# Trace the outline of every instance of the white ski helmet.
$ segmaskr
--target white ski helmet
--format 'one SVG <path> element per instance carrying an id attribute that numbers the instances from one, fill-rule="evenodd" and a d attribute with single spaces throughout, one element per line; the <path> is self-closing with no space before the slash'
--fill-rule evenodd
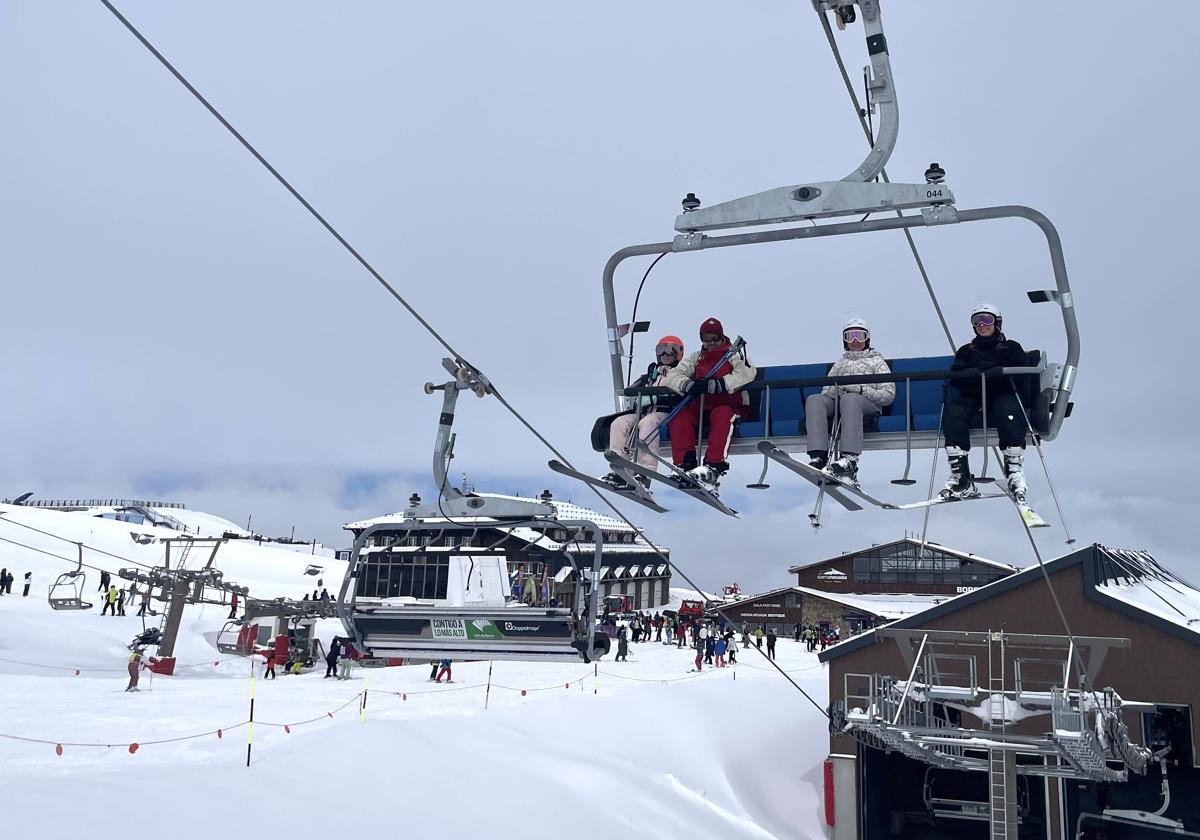
<path id="1" fill-rule="evenodd" d="M 990 303 L 980 303 L 974 307 L 970 316 L 972 321 L 977 314 L 990 314 L 995 317 L 996 324 L 995 324 L 997 332 L 1001 331 L 1003 317 L 998 307 Z"/>
<path id="2" fill-rule="evenodd" d="M 844 346 L 849 346 L 844 338 L 846 331 L 853 329 L 859 329 L 864 330 L 867 334 L 866 346 L 870 347 L 870 328 L 864 320 L 859 318 L 850 318 L 844 324 L 842 329 Z"/>

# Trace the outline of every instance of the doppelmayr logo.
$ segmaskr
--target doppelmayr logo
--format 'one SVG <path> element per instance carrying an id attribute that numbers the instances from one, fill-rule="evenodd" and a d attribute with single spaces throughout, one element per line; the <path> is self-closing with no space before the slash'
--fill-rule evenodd
<path id="1" fill-rule="evenodd" d="M 516 625 L 511 622 L 505 622 L 504 627 L 506 631 L 525 632 L 535 632 L 540 629 L 540 625 Z"/>

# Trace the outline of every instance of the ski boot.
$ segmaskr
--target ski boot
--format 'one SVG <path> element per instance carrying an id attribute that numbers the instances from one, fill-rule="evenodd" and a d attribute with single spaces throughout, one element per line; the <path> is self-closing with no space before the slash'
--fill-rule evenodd
<path id="1" fill-rule="evenodd" d="M 825 472 L 856 488 L 860 487 L 858 479 L 858 454 L 844 454 L 840 457 L 829 463 Z"/>
<path id="2" fill-rule="evenodd" d="M 1019 505 L 1026 505 L 1026 497 L 1027 487 L 1023 471 L 1023 461 L 1024 449 L 1020 447 L 1006 447 L 1003 451 L 1003 466 L 1009 492 Z"/>
<path id="3" fill-rule="evenodd" d="M 681 489 L 686 489 L 691 485 L 687 478 L 698 466 L 698 460 L 695 451 L 689 451 L 684 456 L 681 463 L 675 465 L 676 473 L 671 476 L 673 480 Z"/>
<path id="4" fill-rule="evenodd" d="M 943 500 L 957 500 L 978 498 L 980 494 L 973 480 L 969 465 L 969 457 L 966 451 L 954 446 L 947 446 L 946 450 L 950 467 L 950 475 L 946 484 L 939 494 Z"/>
<path id="5" fill-rule="evenodd" d="M 827 451 L 816 450 L 808 452 L 810 460 L 808 466 L 817 470 L 825 470 L 829 461 L 829 454 Z"/>
<path id="6" fill-rule="evenodd" d="M 691 470 L 687 474 L 693 481 L 705 490 L 716 495 L 721 477 L 728 471 L 729 466 L 727 462 L 706 462 Z"/>
<path id="7" fill-rule="evenodd" d="M 611 472 L 601 478 L 602 481 L 609 485 L 614 489 L 623 491 L 632 489 L 627 481 L 619 474 L 615 472 Z"/>

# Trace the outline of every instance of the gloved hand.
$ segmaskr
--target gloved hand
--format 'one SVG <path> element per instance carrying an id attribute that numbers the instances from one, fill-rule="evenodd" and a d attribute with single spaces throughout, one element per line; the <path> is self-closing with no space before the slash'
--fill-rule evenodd
<path id="1" fill-rule="evenodd" d="M 722 377 L 713 377 L 707 381 L 707 392 L 710 394 L 723 394 L 727 392 L 726 386 Z"/>
<path id="2" fill-rule="evenodd" d="M 848 385 L 844 386 L 841 386 L 841 393 L 849 393 L 862 394 L 864 393 L 862 385 Z"/>
<path id="3" fill-rule="evenodd" d="M 687 396 L 696 397 L 706 392 L 707 383 L 701 380 L 693 380 L 687 387 L 684 392 Z"/>

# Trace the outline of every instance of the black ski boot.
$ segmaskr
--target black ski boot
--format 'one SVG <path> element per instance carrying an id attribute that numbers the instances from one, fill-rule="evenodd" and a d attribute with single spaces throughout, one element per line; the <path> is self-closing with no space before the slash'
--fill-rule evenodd
<path id="1" fill-rule="evenodd" d="M 954 446 L 947 446 L 946 451 L 950 468 L 950 475 L 945 486 L 940 492 L 940 497 L 945 500 L 956 500 L 976 498 L 980 495 L 971 475 L 969 464 L 969 456 L 966 451 Z"/>
<path id="2" fill-rule="evenodd" d="M 685 475 L 676 474 L 672 476 L 673 480 L 681 487 L 685 488 L 691 485 L 685 476 L 697 468 L 698 462 L 695 450 L 686 452 L 681 463 L 676 465 L 676 469 Z"/>
<path id="3" fill-rule="evenodd" d="M 810 460 L 808 466 L 817 470 L 824 470 L 829 462 L 829 453 L 826 451 L 813 450 L 808 452 Z"/>
<path id="4" fill-rule="evenodd" d="M 627 490 L 632 489 L 626 480 L 619 474 L 615 472 L 610 472 L 601 479 L 616 490 Z"/>

